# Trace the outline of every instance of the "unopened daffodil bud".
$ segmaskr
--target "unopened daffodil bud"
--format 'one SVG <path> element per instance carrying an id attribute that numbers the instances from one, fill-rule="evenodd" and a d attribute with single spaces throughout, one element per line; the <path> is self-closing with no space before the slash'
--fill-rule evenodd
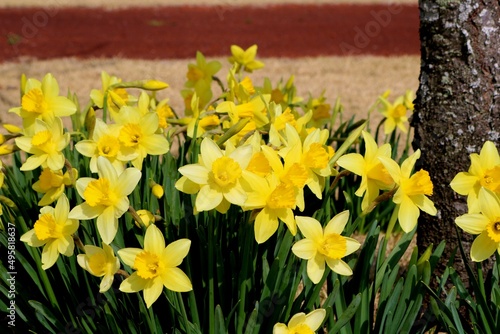
<path id="1" fill-rule="evenodd" d="M 157 198 L 159 199 L 163 197 L 164 193 L 164 191 L 163 187 L 152 180 L 150 180 L 149 186 L 151 187 L 153 195 Z"/>
<path id="2" fill-rule="evenodd" d="M 19 127 L 15 125 L 11 124 L 4 124 L 2 125 L 9 133 L 13 134 L 17 134 L 22 133 L 23 130 Z"/>
<path id="3" fill-rule="evenodd" d="M 0 155 L 6 155 L 10 154 L 16 150 L 16 148 L 14 144 L 9 144 L 8 143 L 0 145 Z"/>
<path id="4" fill-rule="evenodd" d="M 146 81 L 145 81 L 142 87 L 144 89 L 154 91 L 161 90 L 169 87 L 170 86 L 166 83 L 161 81 L 155 80 L 148 80 Z"/>
<path id="5" fill-rule="evenodd" d="M 136 211 L 137 215 L 141 218 L 142 223 L 147 229 L 147 227 L 155 222 L 155 218 L 153 214 L 150 211 L 146 210 L 142 209 L 144 210 L 138 210 Z M 135 222 L 136 226 L 138 226 L 140 229 L 141 227 L 138 222 Z"/>

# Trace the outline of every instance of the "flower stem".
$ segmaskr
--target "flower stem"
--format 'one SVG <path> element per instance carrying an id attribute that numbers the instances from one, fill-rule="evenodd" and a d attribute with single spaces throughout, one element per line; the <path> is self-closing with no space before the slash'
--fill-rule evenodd
<path id="1" fill-rule="evenodd" d="M 389 224 L 386 231 L 385 239 L 387 240 L 391 237 L 392 233 L 393 230 L 398 217 L 399 207 L 399 205 L 396 205 L 393 211 L 390 219 Z"/>

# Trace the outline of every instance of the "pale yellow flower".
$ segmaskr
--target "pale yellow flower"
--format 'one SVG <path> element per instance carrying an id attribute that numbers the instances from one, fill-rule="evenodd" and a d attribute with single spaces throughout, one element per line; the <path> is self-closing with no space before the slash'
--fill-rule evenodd
<path id="1" fill-rule="evenodd" d="M 121 144 L 119 138 L 121 128 L 116 125 L 108 125 L 100 119 L 96 119 L 95 127 L 93 132 L 92 139 L 82 140 L 75 144 L 77 151 L 83 155 L 91 158 L 89 166 L 92 173 L 97 173 L 97 158 L 100 156 L 107 158 L 112 164 L 115 169 L 119 172 L 123 171 L 125 162 L 135 159 L 140 154 L 131 147 L 127 147 Z"/>
<path id="2" fill-rule="evenodd" d="M 394 102 L 390 103 L 386 98 L 380 95 L 379 100 L 382 104 L 382 108 L 381 112 L 384 117 L 385 115 L 384 132 L 386 134 L 391 134 L 397 126 L 402 132 L 406 133 L 407 131 L 405 124 L 408 120 L 408 97 L 402 96 L 396 98 Z"/>
<path id="3" fill-rule="evenodd" d="M 229 59 L 231 64 L 236 64 L 237 68 L 236 73 L 241 68 L 248 72 L 253 72 L 253 71 L 264 67 L 264 64 L 262 62 L 255 60 L 257 52 L 257 45 L 251 45 L 248 49 L 244 50 L 240 47 L 236 45 L 231 45 L 231 51 L 232 55 Z"/>
<path id="4" fill-rule="evenodd" d="M 290 320 L 287 325 L 280 323 L 275 324 L 273 328 L 273 334 L 311 334 L 318 330 L 323 322 L 326 316 L 326 309 L 317 309 L 307 314 L 301 312 L 294 315 Z"/>
<path id="5" fill-rule="evenodd" d="M 401 167 L 393 160 L 384 156 L 380 156 L 379 159 L 393 179 L 398 188 L 393 198 L 393 202 L 397 204 L 396 209 L 398 211 L 398 221 L 403 231 L 407 233 L 411 231 L 415 228 L 421 210 L 431 215 L 436 215 L 437 211 L 433 202 L 427 197 L 433 194 L 433 185 L 428 172 L 422 169 L 412 175 L 412 171 L 416 161 L 420 156 L 420 150 L 417 150 L 402 163 Z"/>
<path id="6" fill-rule="evenodd" d="M 100 284 L 100 288 L 99 292 L 102 293 L 106 292 L 112 285 L 114 278 L 114 274 L 119 270 L 120 266 L 119 260 L 115 255 L 113 250 L 108 244 L 103 244 L 103 248 L 91 245 L 84 245 L 85 254 L 79 254 L 77 257 L 78 264 L 94 276 L 103 278 Z"/>
<path id="7" fill-rule="evenodd" d="M 55 208 L 48 206 L 41 208 L 39 218 L 35 223 L 33 228 L 21 236 L 20 240 L 26 243 L 32 247 L 39 247 L 44 246 L 42 253 L 42 269 L 46 270 L 53 266 L 60 254 L 67 256 L 72 256 L 74 249 L 74 243 L 72 235 L 76 232 L 79 226 L 78 220 L 68 217 L 69 209 L 69 202 L 65 194 L 62 194 L 56 204 Z"/>
<path id="8" fill-rule="evenodd" d="M 468 172 L 459 172 L 450 183 L 451 188 L 460 195 L 466 195 L 468 205 L 469 213 L 478 212 L 480 211 L 480 203 L 478 197 L 480 189 L 484 187 L 496 193 L 500 193 L 500 157 L 497 149 L 494 143 L 490 141 L 486 141 L 483 146 L 479 154 L 475 153 L 470 155 L 471 164 L 469 168 Z"/>
<path id="9" fill-rule="evenodd" d="M 276 231 L 279 225 L 279 220 L 283 221 L 287 226 L 291 234 L 295 235 L 297 230 L 293 210 L 296 206 L 297 190 L 291 183 L 281 183 L 276 175 L 272 175 L 267 178 L 260 177 L 254 174 L 250 174 L 247 179 L 253 190 L 248 193 L 248 197 L 243 207 L 244 210 L 256 210 L 254 228 L 256 241 L 260 244 L 268 240 Z"/>
<path id="10" fill-rule="evenodd" d="M 474 235 L 478 235 L 472 243 L 470 254 L 473 261 L 478 262 L 484 261 L 495 253 L 496 250 L 500 255 L 500 202 L 498 196 L 486 188 L 480 188 L 478 199 L 481 213 L 469 213 L 456 218 L 455 223 L 466 232 Z"/>
<path id="11" fill-rule="evenodd" d="M 50 124 L 58 117 L 69 116 L 76 112 L 76 105 L 70 100 L 63 96 L 59 96 L 59 86 L 52 74 L 47 73 L 41 82 L 35 79 L 31 78 L 26 81 L 20 107 L 10 109 L 9 111 L 17 114 L 22 117 L 24 130 L 26 134 L 31 134 L 32 130 L 35 125 L 35 120 L 38 119 Z"/>
<path id="12" fill-rule="evenodd" d="M 148 308 L 156 301 L 161 294 L 164 287 L 172 291 L 179 292 L 184 292 L 192 290 L 192 285 L 188 276 L 178 267 L 187 255 L 191 244 L 190 239 L 180 239 L 173 242 L 166 246 L 164 237 L 160 230 L 154 225 L 150 225 L 147 229 L 144 239 L 144 249 L 136 248 L 125 248 L 117 251 L 123 263 L 135 270 L 128 278 L 121 283 L 120 290 L 127 293 L 132 293 L 143 291 L 144 299 Z"/>
<path id="13" fill-rule="evenodd" d="M 137 156 L 131 160 L 133 166 L 142 170 L 143 159 L 148 155 L 162 155 L 167 153 L 170 148 L 169 143 L 164 136 L 156 133 L 159 128 L 159 121 L 157 113 L 150 112 L 142 116 L 138 108 L 130 107 L 127 106 L 120 109 L 119 116 L 116 116 L 117 124 L 121 125 L 118 137 L 119 142 L 125 149 L 127 155 L 131 152 Z"/>
<path id="14" fill-rule="evenodd" d="M 361 176 L 361 182 L 360 187 L 356 190 L 355 195 L 359 197 L 363 196 L 361 209 L 365 210 L 375 199 L 379 195 L 379 191 L 391 189 L 394 185 L 394 181 L 384 166 L 378 158 L 383 157 L 391 158 L 391 146 L 387 143 L 379 147 L 372 136 L 367 131 L 362 131 L 365 147 L 365 151 L 364 156 L 358 153 L 351 153 L 343 155 L 337 160 L 337 164 L 343 168 L 350 171 L 355 174 Z"/>
<path id="15" fill-rule="evenodd" d="M 326 263 L 331 270 L 341 275 L 352 275 L 352 270 L 347 263 L 342 260 L 342 258 L 356 251 L 360 247 L 360 243 L 356 240 L 351 238 L 342 236 L 341 234 L 349 218 L 349 211 L 346 210 L 338 214 L 331 219 L 323 229 L 320 222 L 311 217 L 297 216 L 296 221 L 301 232 L 305 238 L 295 243 L 292 248 L 292 252 L 299 258 L 307 260 L 307 274 L 313 283 L 317 284 L 323 276 Z"/>
<path id="16" fill-rule="evenodd" d="M 32 189 L 40 193 L 44 194 L 42 198 L 38 203 L 39 206 L 44 206 L 49 205 L 59 198 L 63 194 L 65 187 L 74 185 L 78 177 L 78 171 L 73 167 L 71 173 L 67 172 L 63 174 L 62 171 L 53 171 L 49 168 L 45 168 L 41 173 L 38 181 L 37 181 L 32 185 Z"/>
<path id="17" fill-rule="evenodd" d="M 216 208 L 222 213 L 226 212 L 229 207 L 229 203 L 242 206 L 247 198 L 247 192 L 243 187 L 242 182 L 250 173 L 246 169 L 252 156 L 252 147 L 248 145 L 239 147 L 230 153 L 224 152 L 220 149 L 214 141 L 207 137 L 203 139 L 200 148 L 201 153 L 199 163 L 186 165 L 179 168 L 179 172 L 188 179 L 201 186 L 196 198 L 195 205 L 195 211 L 207 211 Z M 185 192 L 183 186 L 185 181 L 178 182 L 175 185 L 178 190 Z M 219 207 L 222 203 L 224 207 Z"/>
<path id="18" fill-rule="evenodd" d="M 79 194 L 85 201 L 71 210 L 69 217 L 76 219 L 92 219 L 97 217 L 97 227 L 100 235 L 104 243 L 109 244 L 113 241 L 118 229 L 118 219 L 129 209 L 129 201 L 127 196 L 132 192 L 138 183 L 141 177 L 141 172 L 135 168 L 126 168 L 119 176 L 115 169 L 109 161 L 103 157 L 97 158 L 97 164 L 99 179 L 89 178 L 81 178 L 77 180 L 76 187 Z"/>
<path id="19" fill-rule="evenodd" d="M 31 154 L 21 167 L 22 172 L 32 170 L 40 166 L 49 168 L 55 171 L 60 170 L 64 167 L 65 159 L 64 155 L 61 151 L 69 144 L 70 138 L 70 133 L 63 133 L 63 125 L 60 118 L 56 118 L 53 122 L 49 124 L 39 119 L 35 119 L 33 135 L 20 137 L 15 139 L 17 146 L 22 150 Z"/>

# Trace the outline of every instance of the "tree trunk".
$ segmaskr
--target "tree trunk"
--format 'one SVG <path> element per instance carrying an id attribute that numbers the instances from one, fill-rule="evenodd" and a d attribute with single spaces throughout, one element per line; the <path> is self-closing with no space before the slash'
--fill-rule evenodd
<path id="1" fill-rule="evenodd" d="M 454 219 L 467 211 L 466 199 L 454 193 L 449 184 L 456 174 L 461 171 L 467 171 L 470 165 L 470 153 L 478 153 L 486 140 L 492 140 L 499 148 L 500 132 L 500 1 L 459 0 L 419 0 L 420 18 L 421 61 L 420 84 L 417 94 L 412 124 L 415 128 L 413 145 L 414 149 L 421 149 L 422 155 L 416 170 L 423 168 L 429 172 L 434 185 L 433 200 L 438 210 L 436 217 L 423 214 L 419 220 L 417 244 L 421 253 L 431 242 L 436 246 L 443 238 L 448 243 L 439 269 L 443 270 L 447 259 L 458 244 L 454 223 Z M 460 253 L 457 253 L 455 264 L 457 271 L 463 273 L 462 278 L 466 277 Z M 472 236 L 464 233 L 462 239 L 468 257 Z"/>

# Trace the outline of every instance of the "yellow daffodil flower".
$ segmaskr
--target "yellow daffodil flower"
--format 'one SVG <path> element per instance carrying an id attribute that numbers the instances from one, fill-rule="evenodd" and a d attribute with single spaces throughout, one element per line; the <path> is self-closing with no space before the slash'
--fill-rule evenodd
<path id="1" fill-rule="evenodd" d="M 352 275 L 352 271 L 348 264 L 341 259 L 359 249 L 360 244 L 357 240 L 347 237 L 342 236 L 341 234 L 349 218 L 349 211 L 346 210 L 333 217 L 323 229 L 320 222 L 311 217 L 297 216 L 296 221 L 301 232 L 305 238 L 295 243 L 292 247 L 292 251 L 297 257 L 307 260 L 307 274 L 313 283 L 317 284 L 323 276 L 325 269 L 325 262 L 331 270 L 341 275 Z"/>
<path id="2" fill-rule="evenodd" d="M 113 250 L 108 244 L 103 244 L 103 248 L 91 245 L 84 245 L 85 254 L 79 254 L 77 257 L 77 261 L 80 266 L 94 276 L 103 278 L 100 284 L 100 288 L 99 292 L 102 293 L 106 292 L 112 285 L 114 279 L 114 275 L 120 268 L 120 264 L 119 260 L 115 255 Z"/>
<path id="3" fill-rule="evenodd" d="M 244 210 L 256 210 L 254 228 L 256 241 L 260 244 L 268 240 L 276 231 L 279 225 L 279 220 L 283 221 L 287 226 L 292 235 L 295 235 L 297 230 L 294 215 L 292 210 L 296 208 L 297 188 L 291 184 L 280 182 L 276 175 L 272 175 L 266 179 L 253 174 L 249 174 L 247 179 L 253 190 L 248 193 L 248 197 L 243 207 Z"/>
<path id="4" fill-rule="evenodd" d="M 76 187 L 79 194 L 85 201 L 85 202 L 73 208 L 69 214 L 70 218 L 79 219 L 92 219 L 97 217 L 97 227 L 100 235 L 104 243 L 110 244 L 116 235 L 118 228 L 118 219 L 129 209 L 129 201 L 127 196 L 132 192 L 138 183 L 141 177 L 141 172 L 135 168 L 127 168 L 119 175 L 109 161 L 103 157 L 98 157 L 97 164 L 99 179 L 89 178 L 81 178 L 77 180 Z"/>
<path id="5" fill-rule="evenodd" d="M 235 45 L 231 45 L 231 51 L 232 55 L 229 59 L 230 64 L 236 64 L 237 68 L 236 72 L 238 72 L 241 68 L 246 71 L 251 73 L 253 71 L 264 67 L 264 64 L 262 62 L 255 60 L 257 52 L 257 45 L 253 45 L 244 51 L 241 47 Z"/>
<path id="6" fill-rule="evenodd" d="M 90 97 L 92 101 L 97 107 L 102 109 L 104 106 L 104 97 L 107 90 L 108 92 L 107 99 L 107 107 L 110 112 L 111 118 L 115 120 L 115 116 L 118 114 L 120 107 L 113 101 L 113 96 L 115 99 L 115 101 L 119 100 L 119 105 L 124 105 L 133 100 L 133 97 L 129 95 L 125 88 L 115 88 L 108 91 L 108 89 L 111 86 L 120 83 L 122 79 L 120 79 L 115 76 L 111 76 L 107 73 L 103 71 L 101 74 L 102 89 L 100 90 L 95 89 L 91 90 Z"/>
<path id="7" fill-rule="evenodd" d="M 402 132 L 406 133 L 407 131 L 405 124 L 408 120 L 407 112 L 409 111 L 408 106 L 404 104 L 407 103 L 408 105 L 408 99 L 403 96 L 397 97 L 393 103 L 389 102 L 386 97 L 380 96 L 379 100 L 382 104 L 382 108 L 381 112 L 384 117 L 385 115 L 384 132 L 386 134 L 391 134 L 397 126 Z"/>
<path id="8" fill-rule="evenodd" d="M 222 66 L 219 61 L 213 61 L 207 62 L 203 54 L 199 51 L 197 51 L 196 56 L 196 64 L 188 64 L 188 71 L 186 76 L 188 80 L 184 86 L 191 88 L 195 88 L 200 81 L 204 81 L 210 83 L 212 82 L 212 77 L 220 70 Z"/>
<path id="9" fill-rule="evenodd" d="M 124 154 L 126 155 L 134 153 L 136 156 L 131 162 L 134 167 L 141 170 L 144 158 L 148 155 L 160 155 L 165 154 L 169 151 L 170 147 L 169 143 L 164 136 L 156 133 L 159 128 L 159 122 L 158 115 L 152 112 L 142 115 L 137 108 L 126 106 L 120 109 L 119 116 L 116 116 L 117 124 L 121 125 L 118 137 L 119 142 L 124 148 Z"/>
<path id="10" fill-rule="evenodd" d="M 466 232 L 474 235 L 478 235 L 473 242 L 471 248 L 471 259 L 476 262 L 481 262 L 493 255 L 495 251 L 500 252 L 500 201 L 496 194 L 485 188 L 480 188 L 479 193 L 478 200 L 481 213 L 469 213 L 456 218 L 455 223 Z"/>
<path id="11" fill-rule="evenodd" d="M 53 171 L 49 168 L 45 168 L 40 175 L 39 180 L 32 185 L 32 189 L 40 193 L 44 194 L 42 198 L 38 203 L 39 206 L 45 206 L 49 205 L 55 201 L 64 193 L 65 187 L 74 185 L 78 177 L 78 172 L 74 167 L 71 172 L 62 173 L 62 171 Z"/>
<path id="12" fill-rule="evenodd" d="M 190 280 L 184 272 L 178 267 L 189 252 L 191 241 L 188 239 L 181 239 L 173 242 L 165 247 L 165 240 L 160 230 L 154 225 L 150 225 L 146 231 L 144 239 L 144 249 L 134 248 L 125 248 L 118 251 L 118 254 L 123 262 L 135 270 L 131 275 L 121 283 L 120 288 L 121 292 L 131 293 L 143 291 L 144 299 L 148 308 L 156 301 L 163 291 L 163 287 L 176 292 L 184 292 L 192 290 L 192 285 Z"/>
<path id="13" fill-rule="evenodd" d="M 96 119 L 95 127 L 93 132 L 92 139 L 82 140 L 76 143 L 75 147 L 78 152 L 83 155 L 91 158 L 89 166 L 92 173 L 97 173 L 97 158 L 100 156 L 107 158 L 112 164 L 117 171 L 119 173 L 123 171 L 125 162 L 133 160 L 140 154 L 131 147 L 129 147 L 122 145 L 119 139 L 120 131 L 120 127 L 116 125 L 108 125 L 100 119 Z"/>
<path id="14" fill-rule="evenodd" d="M 273 328 L 273 334 L 311 334 L 318 330 L 323 322 L 326 316 L 326 309 L 317 309 L 307 314 L 303 313 L 303 312 L 295 314 L 290 320 L 287 325 L 280 323 L 275 324 Z"/>
<path id="15" fill-rule="evenodd" d="M 471 164 L 469 168 L 468 172 L 459 172 L 450 183 L 451 188 L 460 195 L 467 195 L 467 200 L 469 213 L 480 212 L 480 205 L 478 197 L 479 191 L 482 187 L 486 188 L 496 193 L 500 193 L 500 157 L 497 149 L 494 143 L 490 141 L 486 141 L 483 146 L 479 154 L 475 153 L 470 155 Z"/>
<path id="16" fill-rule="evenodd" d="M 246 169 L 252 156 L 252 147 L 249 145 L 239 147 L 230 153 L 224 152 L 220 149 L 214 141 L 207 137 L 203 139 L 200 150 L 201 154 L 200 161 L 195 164 L 186 165 L 179 168 L 179 172 L 188 179 L 195 183 L 200 185 L 200 189 L 197 195 L 195 205 L 195 210 L 200 211 L 207 211 L 215 208 L 222 213 L 225 213 L 229 207 L 228 204 L 221 207 L 218 206 L 225 203 L 230 203 L 241 206 L 247 198 L 247 193 L 243 187 L 242 182 L 250 173 Z M 184 192 L 183 183 L 178 181 L 175 186 L 179 190 Z"/>
<path id="17" fill-rule="evenodd" d="M 40 166 L 49 168 L 55 171 L 60 170 L 64 167 L 65 157 L 61 151 L 69 144 L 70 138 L 70 133 L 63 133 L 63 125 L 60 118 L 56 118 L 53 122 L 49 124 L 39 119 L 35 119 L 34 131 L 32 136 L 23 136 L 15 139 L 17 146 L 22 150 L 28 153 L 32 154 L 19 169 L 25 171 L 33 170 Z"/>
<path id="18" fill-rule="evenodd" d="M 55 208 L 48 206 L 41 208 L 39 218 L 35 223 L 33 228 L 21 236 L 20 240 L 27 243 L 30 247 L 39 247 L 44 246 L 42 253 L 42 269 L 46 270 L 53 266 L 61 253 L 66 256 L 72 256 L 74 249 L 74 243 L 72 235 L 76 232 L 79 226 L 78 220 L 73 219 L 68 216 L 69 210 L 69 202 L 65 194 L 62 194 L 56 204 Z"/>
<path id="19" fill-rule="evenodd" d="M 362 131 L 365 147 L 365 152 L 364 156 L 358 153 L 351 153 L 343 155 L 337 160 L 337 164 L 343 168 L 357 175 L 361 176 L 361 182 L 360 186 L 355 193 L 356 196 L 361 197 L 364 195 L 361 208 L 364 211 L 375 199 L 379 195 L 379 191 L 391 189 L 394 185 L 394 181 L 384 166 L 378 158 L 383 157 L 391 158 L 391 148 L 389 143 L 385 144 L 379 147 L 372 136 L 367 131 Z"/>
<path id="20" fill-rule="evenodd" d="M 70 116 L 76 112 L 76 105 L 70 100 L 63 96 L 59 96 L 59 86 L 52 74 L 49 73 L 44 76 L 42 82 L 32 78 L 28 79 L 24 88 L 24 93 L 21 100 L 21 107 L 13 108 L 8 111 L 18 114 L 22 118 L 25 134 L 32 134 L 33 127 L 35 126 L 35 120 L 39 118 L 50 125 L 57 117 Z"/>
<path id="21" fill-rule="evenodd" d="M 407 233 L 411 231 L 415 228 L 421 210 L 431 215 L 436 215 L 437 211 L 433 202 L 427 197 L 433 194 L 433 185 L 428 172 L 422 169 L 412 175 L 411 174 L 416 161 L 420 156 L 420 150 L 417 150 L 404 161 L 400 166 L 393 160 L 384 156 L 380 156 L 379 159 L 393 179 L 398 188 L 393 198 L 393 202 L 397 205 L 396 210 L 398 210 L 398 221 L 403 231 Z"/>

